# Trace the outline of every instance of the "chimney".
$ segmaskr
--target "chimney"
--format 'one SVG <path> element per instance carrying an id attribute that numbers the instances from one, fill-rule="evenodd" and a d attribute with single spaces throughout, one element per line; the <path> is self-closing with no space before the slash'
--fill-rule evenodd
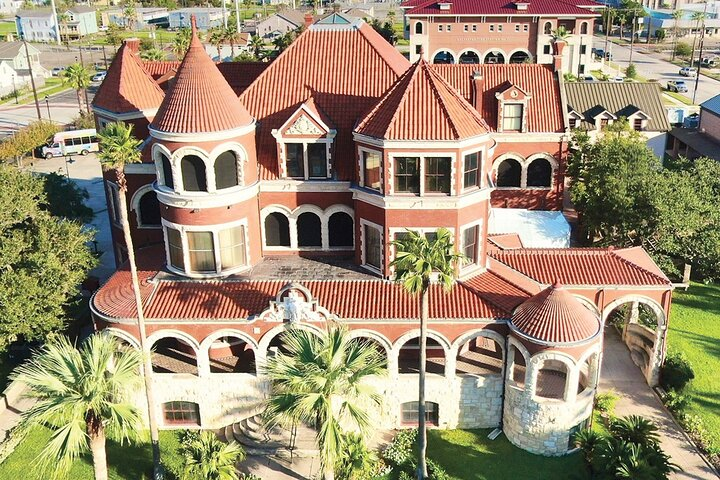
<path id="1" fill-rule="evenodd" d="M 482 114 L 482 99 L 484 91 L 485 83 L 484 78 L 482 74 L 479 70 L 473 72 L 471 79 L 471 101 L 473 106 L 478 113 Z"/>
<path id="2" fill-rule="evenodd" d="M 566 42 L 562 40 L 556 39 L 553 43 L 553 67 L 555 72 L 562 73 L 563 63 L 563 51 L 566 45 Z"/>
<path id="3" fill-rule="evenodd" d="M 313 16 L 311 13 L 307 12 L 304 16 L 304 25 L 306 28 L 310 27 L 313 23 Z"/>
<path id="4" fill-rule="evenodd" d="M 127 38 L 123 42 L 128 49 L 134 54 L 138 54 L 140 47 L 140 39 L 138 38 Z"/>

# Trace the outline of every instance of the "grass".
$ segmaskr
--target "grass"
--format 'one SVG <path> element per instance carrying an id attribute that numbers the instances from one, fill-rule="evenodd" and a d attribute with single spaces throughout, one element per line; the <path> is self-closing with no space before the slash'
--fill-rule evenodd
<path id="1" fill-rule="evenodd" d="M 529 453 L 514 446 L 502 435 L 492 442 L 487 437 L 491 429 L 483 430 L 429 430 L 428 456 L 441 465 L 454 480 L 549 480 L 553 479 L 576 480 L 588 479 L 581 455 L 577 454 L 560 457 L 544 457 Z"/>
<path id="2" fill-rule="evenodd" d="M 716 447 L 720 447 L 720 373 L 720 300 L 720 285 L 714 284 L 706 285 L 693 282 L 687 292 L 677 290 L 673 295 L 673 303 L 669 325 L 668 343 L 670 351 L 683 351 L 692 363 L 695 373 L 695 378 L 685 389 L 691 395 L 692 401 L 687 412 L 701 417 Z"/>
<path id="3" fill-rule="evenodd" d="M 126 444 L 122 445 L 108 441 L 107 452 L 110 480 L 131 480 L 150 479 L 152 468 L 152 454 L 149 442 L 130 445 Z M 46 478 L 32 466 L 37 464 L 36 458 L 46 444 L 51 432 L 46 427 L 33 427 L 24 440 L 6 460 L 0 466 L 0 478 L 7 479 L 40 480 Z M 160 431 L 161 458 L 165 460 L 172 460 L 179 456 L 178 452 L 179 442 L 179 431 Z M 92 480 L 94 476 L 91 457 L 87 454 L 75 462 L 67 478 L 78 480 Z"/>
<path id="4" fill-rule="evenodd" d="M 8 34 L 15 34 L 16 32 L 16 26 L 14 22 L 8 21 L 0 21 L 0 37 L 3 37 Z"/>
<path id="5" fill-rule="evenodd" d="M 693 105 L 692 100 L 679 93 L 667 91 L 663 91 L 664 94 L 684 104 L 689 106 Z"/>

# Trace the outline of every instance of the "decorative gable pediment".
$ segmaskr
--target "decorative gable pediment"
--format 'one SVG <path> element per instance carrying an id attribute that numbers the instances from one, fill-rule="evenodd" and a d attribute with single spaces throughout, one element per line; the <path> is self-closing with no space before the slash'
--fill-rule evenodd
<path id="1" fill-rule="evenodd" d="M 298 108 L 277 131 L 283 137 L 301 137 L 316 138 L 325 137 L 329 135 L 334 136 L 335 131 L 331 126 L 329 120 L 318 110 L 313 101 L 310 99 L 298 107 Z"/>
<path id="2" fill-rule="evenodd" d="M 502 102 L 523 102 L 528 100 L 533 97 L 527 92 L 521 88 L 513 84 L 507 84 L 505 88 L 495 93 L 495 97 Z"/>

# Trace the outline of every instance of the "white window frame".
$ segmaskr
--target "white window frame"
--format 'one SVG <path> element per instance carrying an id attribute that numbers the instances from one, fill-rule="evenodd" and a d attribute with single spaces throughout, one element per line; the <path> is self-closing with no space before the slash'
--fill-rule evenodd
<path id="1" fill-rule="evenodd" d="M 467 263 L 463 263 L 460 270 L 465 274 L 477 270 L 478 268 L 482 268 L 481 255 L 483 247 L 483 239 L 486 237 L 484 229 L 484 222 L 482 218 L 478 220 L 464 225 L 462 225 L 459 230 L 459 234 L 458 238 L 461 245 L 459 251 L 463 254 L 466 246 L 464 243 L 464 231 L 470 228 L 477 228 L 476 249 L 476 260 Z"/>
<path id="2" fill-rule="evenodd" d="M 461 172 L 461 190 L 463 193 L 484 188 L 485 184 L 484 175 L 485 153 L 486 151 L 484 147 L 479 149 L 474 149 L 466 150 L 461 152 L 462 157 Z M 465 156 L 478 152 L 480 158 L 478 164 L 478 184 L 467 188 L 464 181 L 465 173 Z"/>
<path id="3" fill-rule="evenodd" d="M 166 262 L 168 269 L 175 273 L 185 276 L 196 278 L 212 278 L 231 275 L 240 272 L 249 270 L 252 264 L 250 252 L 250 245 L 249 226 L 248 219 L 244 218 L 236 221 L 222 224 L 206 225 L 183 225 L 170 222 L 163 218 L 162 220 L 163 234 L 165 244 Z M 190 256 L 188 243 L 187 232 L 208 232 L 212 233 L 213 239 L 213 248 L 215 259 L 215 272 L 194 272 L 190 271 Z M 244 228 L 246 256 L 246 265 L 244 265 L 222 270 L 221 263 L 219 231 L 237 227 L 240 226 Z M 173 266 L 170 260 L 169 244 L 167 232 L 168 227 L 180 231 L 183 258 L 184 270 L 181 270 Z"/>
<path id="4" fill-rule="evenodd" d="M 456 179 L 457 169 L 456 164 L 458 155 L 454 152 L 404 152 L 402 153 L 390 153 L 389 158 L 390 167 L 388 175 L 389 177 L 389 194 L 394 195 L 414 197 L 420 196 L 437 197 L 457 196 Z M 450 190 L 449 194 L 437 192 L 425 192 L 425 158 L 437 158 L 439 157 L 450 158 Z M 394 180 L 396 168 L 395 163 L 397 158 L 405 158 L 408 157 L 419 157 L 420 169 L 419 175 L 420 179 L 419 190 L 418 194 L 407 192 L 395 192 Z"/>
<path id="5" fill-rule="evenodd" d="M 156 230 L 162 228 L 162 216 L 161 219 L 161 223 L 157 225 L 147 225 L 142 223 L 141 218 L 141 213 L 140 202 L 142 198 L 146 193 L 154 191 L 152 184 L 146 184 L 135 191 L 132 197 L 131 202 L 131 211 L 135 211 L 137 224 L 138 229 L 145 229 Z"/>
<path id="6" fill-rule="evenodd" d="M 331 147 L 333 142 L 333 138 L 320 138 L 316 139 L 296 138 L 298 139 L 283 137 L 279 142 L 281 155 L 282 173 L 282 178 L 297 180 L 302 180 L 309 181 L 331 179 Z M 326 144 L 326 177 L 310 177 L 308 165 L 308 144 Z M 290 143 L 297 143 L 303 145 L 303 155 L 304 177 L 291 177 L 288 175 L 287 162 L 287 150 L 286 145 Z"/>
<path id="7" fill-rule="evenodd" d="M 358 149 L 359 185 L 373 192 L 376 192 L 380 194 L 384 194 L 385 169 L 385 165 L 383 153 L 382 151 L 359 146 Z M 366 185 L 365 184 L 365 172 L 364 155 L 365 153 L 376 154 L 380 157 L 380 191 Z"/>
<path id="8" fill-rule="evenodd" d="M 385 242 L 384 227 L 380 225 L 364 219 L 360 219 L 360 241 L 361 263 L 362 267 L 376 274 L 382 275 L 382 271 L 385 264 Z M 367 228 L 372 228 L 376 230 L 380 233 L 380 269 L 374 266 L 366 263 L 366 256 L 365 233 Z"/>

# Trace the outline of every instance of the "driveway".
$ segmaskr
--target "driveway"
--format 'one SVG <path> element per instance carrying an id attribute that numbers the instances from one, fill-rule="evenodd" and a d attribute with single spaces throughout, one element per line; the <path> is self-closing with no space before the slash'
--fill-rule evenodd
<path id="1" fill-rule="evenodd" d="M 600 387 L 601 391 L 614 390 L 620 397 L 615 410 L 617 416 L 639 415 L 656 423 L 660 430 L 662 445 L 666 453 L 670 455 L 673 462 L 684 469 L 670 478 L 680 480 L 705 480 L 718 478 L 712 469 L 706 464 L 693 445 L 689 443 L 683 433 L 673 420 L 651 388 L 647 384 L 642 374 L 632 361 L 629 352 L 614 327 L 608 327 L 605 332 Z"/>

